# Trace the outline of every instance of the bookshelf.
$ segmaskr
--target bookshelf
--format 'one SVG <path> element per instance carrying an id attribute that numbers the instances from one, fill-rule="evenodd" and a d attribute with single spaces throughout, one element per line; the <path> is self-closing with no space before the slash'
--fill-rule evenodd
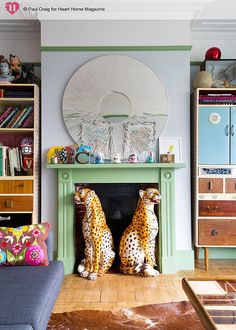
<path id="1" fill-rule="evenodd" d="M 10 226 L 15 227 L 32 223 L 39 223 L 39 124 L 39 90 L 37 85 L 33 84 L 0 84 L 0 226 Z"/>

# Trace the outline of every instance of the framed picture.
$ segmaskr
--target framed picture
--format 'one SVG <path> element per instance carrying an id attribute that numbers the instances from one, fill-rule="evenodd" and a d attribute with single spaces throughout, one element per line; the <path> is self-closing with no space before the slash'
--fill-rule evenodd
<path id="1" fill-rule="evenodd" d="M 177 163 L 181 163 L 182 161 L 181 139 L 180 137 L 159 137 L 159 160 L 161 160 L 160 154 L 161 155 L 166 155 L 170 154 L 174 155 L 174 162 Z M 162 159 L 165 159 L 165 157 L 162 157 Z"/>
<path id="2" fill-rule="evenodd" d="M 211 73 L 213 84 L 212 82 L 212 87 L 227 88 L 227 87 L 231 88 L 236 87 L 236 60 L 232 59 L 233 60 L 225 60 L 221 59 L 223 60 L 205 60 L 201 66 L 201 69 Z"/>

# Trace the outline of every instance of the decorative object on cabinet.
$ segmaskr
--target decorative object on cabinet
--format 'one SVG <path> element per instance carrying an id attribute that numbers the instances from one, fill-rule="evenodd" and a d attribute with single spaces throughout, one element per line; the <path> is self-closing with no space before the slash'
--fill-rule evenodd
<path id="1" fill-rule="evenodd" d="M 210 88 L 212 85 L 212 77 L 210 72 L 204 71 L 199 71 L 196 75 L 193 81 L 193 85 L 194 89 L 199 88 Z"/>
<path id="2" fill-rule="evenodd" d="M 165 162 L 170 163 L 168 162 L 177 163 L 181 163 L 182 159 L 181 140 L 181 138 L 179 137 L 160 137 L 159 140 L 159 155 L 163 155 L 164 156 L 160 157 L 160 162 Z"/>
<path id="3" fill-rule="evenodd" d="M 2 55 L 0 55 L 0 83 L 8 83 L 12 82 L 15 78 L 12 74 L 10 67 L 10 64 L 6 58 Z"/>
<path id="4" fill-rule="evenodd" d="M 145 162 L 148 163 L 154 163 L 155 159 L 154 160 L 155 157 L 154 152 L 151 150 L 150 149 L 147 153 L 147 155 L 145 159 Z"/>
<path id="5" fill-rule="evenodd" d="M 220 60 L 206 60 L 202 63 L 201 68 L 201 70 L 204 70 L 210 73 L 212 77 L 212 87 L 215 88 L 222 88 L 229 87 L 231 88 L 236 87 L 236 60 L 234 59 L 224 59 Z"/>
<path id="6" fill-rule="evenodd" d="M 167 120 L 167 96 L 165 90 L 158 77 L 148 66 L 134 58 L 118 55 L 109 55 L 95 58 L 81 66 L 78 70 L 71 78 L 65 90 L 63 101 L 63 113 L 65 124 L 69 133 L 77 144 L 87 144 L 91 145 L 94 153 L 99 152 L 103 152 L 105 158 L 108 159 L 112 153 L 116 151 L 120 153 L 122 159 L 128 158 L 131 153 L 135 152 L 140 153 L 153 147 L 152 145 L 160 135 Z"/>
<path id="7" fill-rule="evenodd" d="M 33 223 L 38 223 L 40 210 L 39 201 L 39 91 L 37 86 L 32 84 L 0 84 L 0 87 L 3 91 L 3 96 L 0 100 L 0 196 L 0 224 L 2 225 L 15 227 Z M 30 117 L 30 124 L 23 125 Z M 3 125 L 4 121 L 9 123 Z"/>
<path id="8" fill-rule="evenodd" d="M 129 163 L 137 163 L 138 162 L 138 158 L 137 153 L 131 153 L 133 154 L 129 155 L 128 160 Z"/>
<path id="9" fill-rule="evenodd" d="M 212 47 L 208 49 L 205 54 L 205 60 L 220 60 L 221 56 L 221 50 L 217 47 Z"/>
<path id="10" fill-rule="evenodd" d="M 116 152 L 115 152 L 111 154 L 111 162 L 114 163 L 121 163 L 120 154 Z"/>
<path id="11" fill-rule="evenodd" d="M 97 153 L 96 155 L 95 153 L 94 161 L 95 159 L 95 164 L 103 164 L 104 162 L 104 157 L 103 153 Z"/>
<path id="12" fill-rule="evenodd" d="M 192 157 L 193 163 L 192 170 L 193 200 L 194 228 L 194 243 L 196 247 L 196 258 L 198 258 L 199 248 L 203 246 L 205 253 L 205 268 L 208 269 L 209 265 L 209 247 L 236 247 L 236 237 L 235 233 L 236 225 L 236 140 L 234 127 L 236 126 L 236 89 L 210 88 L 212 89 L 197 89 L 194 94 L 194 106 L 192 120 Z"/>
<path id="13" fill-rule="evenodd" d="M 13 76 L 15 77 L 14 82 L 15 82 L 20 79 L 20 78 L 22 74 L 22 64 L 18 56 L 10 54 L 9 63 L 10 61 L 10 66 L 12 73 Z"/>

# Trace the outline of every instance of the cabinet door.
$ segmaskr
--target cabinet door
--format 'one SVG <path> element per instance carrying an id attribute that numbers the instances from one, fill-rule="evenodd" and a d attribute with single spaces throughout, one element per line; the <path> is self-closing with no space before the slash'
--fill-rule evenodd
<path id="1" fill-rule="evenodd" d="M 230 129 L 231 141 L 231 164 L 236 164 L 236 108 L 231 108 L 231 125 Z"/>
<path id="2" fill-rule="evenodd" d="M 229 131 L 230 133 L 229 118 L 230 114 L 229 107 L 222 107 L 199 107 L 199 145 L 198 149 L 199 155 L 199 164 L 229 164 L 229 137 L 230 139 Z"/>

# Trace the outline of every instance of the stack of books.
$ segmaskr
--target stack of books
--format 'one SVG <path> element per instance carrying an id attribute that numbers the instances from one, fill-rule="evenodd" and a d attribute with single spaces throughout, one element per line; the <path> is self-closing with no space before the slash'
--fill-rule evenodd
<path id="1" fill-rule="evenodd" d="M 28 171 L 27 167 L 32 168 L 33 164 L 30 163 L 30 166 L 26 166 L 24 157 L 20 148 L 18 147 L 14 148 L 16 147 L 11 148 L 6 146 L 0 146 L 0 176 L 13 176 L 28 175 Z M 33 157 L 34 156 L 30 156 L 32 163 Z M 28 158 L 30 157 L 25 157 Z"/>
<path id="2" fill-rule="evenodd" d="M 24 108 L 20 108 L 15 106 L 9 106 L 0 116 L 0 128 L 32 128 L 34 123 L 34 115 L 33 108 L 34 107 L 30 106 Z"/>
<path id="3" fill-rule="evenodd" d="M 203 95 L 199 95 L 199 104 L 208 104 L 212 105 L 216 104 L 223 105 L 229 105 L 236 104 L 236 95 L 235 95 L 228 93 L 217 94 L 209 93 L 210 94 Z"/>

